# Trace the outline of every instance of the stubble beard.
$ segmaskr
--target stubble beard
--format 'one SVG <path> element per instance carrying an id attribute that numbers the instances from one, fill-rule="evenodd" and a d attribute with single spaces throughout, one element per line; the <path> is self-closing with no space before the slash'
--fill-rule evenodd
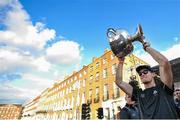
<path id="1" fill-rule="evenodd" d="M 150 81 L 147 81 L 143 82 L 143 84 L 148 84 L 152 82 Z"/>

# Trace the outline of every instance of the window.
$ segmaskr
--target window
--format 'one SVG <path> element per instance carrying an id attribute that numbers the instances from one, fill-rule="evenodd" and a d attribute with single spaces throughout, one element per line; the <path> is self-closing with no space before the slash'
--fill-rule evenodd
<path id="1" fill-rule="evenodd" d="M 90 89 L 89 92 L 89 98 L 92 99 L 92 89 Z"/>
<path id="2" fill-rule="evenodd" d="M 66 94 L 68 94 L 68 87 L 66 90 Z"/>
<path id="3" fill-rule="evenodd" d="M 69 97 L 68 102 L 68 106 L 72 105 L 71 104 L 71 99 Z"/>
<path id="4" fill-rule="evenodd" d="M 93 103 L 92 102 L 92 89 L 90 89 L 89 92 L 89 98 L 87 102 L 89 104 Z"/>
<path id="5" fill-rule="evenodd" d="M 106 67 L 103 71 L 103 78 L 106 78 L 107 76 L 107 69 Z"/>
<path id="6" fill-rule="evenodd" d="M 113 64 L 112 69 L 112 73 L 113 75 L 116 74 L 116 64 Z"/>
<path id="7" fill-rule="evenodd" d="M 74 106 L 74 96 L 72 96 L 72 100 L 71 105 L 73 109 Z"/>
<path id="8" fill-rule="evenodd" d="M 82 95 L 82 103 L 85 103 L 85 92 L 83 92 Z"/>
<path id="9" fill-rule="evenodd" d="M 80 102 L 80 94 L 78 94 L 76 100 L 76 105 L 79 106 Z"/>
<path id="10" fill-rule="evenodd" d="M 97 71 L 95 80 L 99 80 L 99 71 L 98 73 Z"/>
<path id="11" fill-rule="evenodd" d="M 110 110 L 111 109 L 107 108 L 106 107 L 105 111 L 104 115 L 105 113 L 105 118 L 108 119 L 110 119 Z"/>
<path id="12" fill-rule="evenodd" d="M 90 78 L 89 84 L 91 84 L 93 79 L 93 75 L 91 75 Z"/>
<path id="13" fill-rule="evenodd" d="M 103 100 L 108 100 L 109 98 L 108 88 L 108 84 L 105 84 L 104 87 L 104 93 Z"/>
<path id="14" fill-rule="evenodd" d="M 107 59 L 105 57 L 103 60 L 103 64 L 106 64 L 107 63 Z"/>
<path id="15" fill-rule="evenodd" d="M 80 83 L 80 87 L 83 87 L 83 80 L 81 80 Z"/>
<path id="16" fill-rule="evenodd" d="M 83 87 L 85 87 L 86 79 L 84 79 L 83 82 Z"/>
<path id="17" fill-rule="evenodd" d="M 87 73 L 84 69 L 84 75 L 88 74 Z"/>
<path id="18" fill-rule="evenodd" d="M 99 64 L 101 63 L 97 62 L 96 65 L 96 69 L 99 68 Z"/>
<path id="19" fill-rule="evenodd" d="M 96 92 L 94 102 L 95 103 L 99 102 L 99 87 L 96 87 Z"/>
<path id="20" fill-rule="evenodd" d="M 79 75 L 79 78 L 83 77 L 82 76 L 81 72 Z"/>
<path id="21" fill-rule="evenodd" d="M 115 84 L 117 83 L 113 82 L 113 89 L 114 93 L 113 96 L 114 98 L 118 98 L 120 96 L 119 87 Z"/>
<path id="22" fill-rule="evenodd" d="M 94 71 L 93 70 L 93 66 L 90 66 L 90 72 Z"/>
<path id="23" fill-rule="evenodd" d="M 93 79 L 93 75 L 91 75 L 90 78 L 91 81 Z"/>

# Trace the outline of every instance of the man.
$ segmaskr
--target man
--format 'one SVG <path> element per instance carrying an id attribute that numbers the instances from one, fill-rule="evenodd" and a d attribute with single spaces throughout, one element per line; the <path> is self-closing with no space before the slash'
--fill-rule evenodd
<path id="1" fill-rule="evenodd" d="M 160 81 L 157 85 L 154 79 L 154 74 L 151 67 L 147 65 L 137 66 L 136 70 L 140 77 L 141 81 L 144 85 L 145 89 L 144 90 L 140 89 L 133 89 L 133 87 L 127 83 L 123 81 L 122 80 L 122 72 L 123 64 L 124 60 L 121 58 L 119 58 L 119 64 L 117 69 L 116 78 L 116 84 L 127 94 L 132 97 L 136 98 L 138 102 L 138 107 L 140 111 L 140 117 L 146 119 L 175 119 L 177 118 L 177 114 L 173 98 L 173 77 L 170 63 L 169 62 L 163 55 L 154 49 L 150 47 L 150 45 L 146 42 L 144 43 L 143 44 L 144 50 L 151 55 L 154 60 L 159 64 Z"/>
<path id="2" fill-rule="evenodd" d="M 139 111 L 136 103 L 135 102 L 134 100 L 133 102 L 130 96 L 126 94 L 125 98 L 126 102 L 126 104 L 122 109 L 120 112 L 120 119 L 139 119 Z"/>
<path id="3" fill-rule="evenodd" d="M 179 118 L 180 116 L 180 89 L 176 89 L 174 93 L 174 100 L 176 107 Z"/>

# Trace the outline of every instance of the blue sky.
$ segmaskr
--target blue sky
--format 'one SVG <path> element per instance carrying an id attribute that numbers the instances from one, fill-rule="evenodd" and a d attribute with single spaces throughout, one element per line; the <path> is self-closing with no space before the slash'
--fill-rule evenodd
<path id="1" fill-rule="evenodd" d="M 57 80 L 62 80 L 64 76 L 72 73 L 72 71 L 81 69 L 82 65 L 87 65 L 91 63 L 92 57 L 97 57 L 101 56 L 106 48 L 109 48 L 109 44 L 106 36 L 106 32 L 109 27 L 126 29 L 130 34 L 134 34 L 138 24 L 142 25 L 146 39 L 150 42 L 152 47 L 156 49 L 166 56 L 170 60 L 179 57 L 178 50 L 180 50 L 180 16 L 177 11 L 180 11 L 180 0 L 97 0 L 39 0 L 33 0 L 29 1 L 25 0 L 1 0 L 0 5 L 0 67 L 2 68 L 0 71 L 0 103 L 23 103 L 33 98 L 38 95 L 46 88 L 51 86 Z M 152 65 L 156 64 L 143 50 L 141 45 L 138 42 L 134 43 L 135 49 L 133 53 Z"/>
<path id="2" fill-rule="evenodd" d="M 41 0 L 35 1 L 35 3 L 24 0 L 21 1 L 24 7 L 31 16 L 33 22 L 41 21 L 45 22 L 48 27 L 56 30 L 57 34 L 77 42 L 82 45 L 84 49 L 83 54 L 85 58 L 86 63 L 89 63 L 92 57 L 101 55 L 105 48 L 110 47 L 107 43 L 106 32 L 107 28 L 111 27 L 118 28 L 124 28 L 128 30 L 132 35 L 135 31 L 138 23 L 140 23 L 143 27 L 146 37 L 151 40 L 151 44 L 160 50 L 165 50 L 164 46 L 171 47 L 172 44 L 174 44 L 173 37 L 179 37 L 180 29 L 180 17 L 177 12 L 180 11 L 180 1 L 176 0 L 144 0 L 134 0 L 133 2 L 129 0 L 83 0 L 79 0 L 63 1 L 59 2 L 58 0 L 47 0 L 45 3 Z M 157 45 L 157 41 L 161 41 L 162 39 L 161 46 Z"/>

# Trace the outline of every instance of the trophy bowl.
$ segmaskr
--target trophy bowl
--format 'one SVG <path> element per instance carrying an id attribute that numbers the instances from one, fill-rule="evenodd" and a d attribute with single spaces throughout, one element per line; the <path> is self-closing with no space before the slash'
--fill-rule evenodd
<path id="1" fill-rule="evenodd" d="M 131 36 L 128 33 L 128 32 L 122 29 L 117 29 L 109 28 L 107 31 L 107 35 L 112 52 L 118 57 L 121 58 L 123 58 L 129 54 L 133 52 L 134 48 L 132 44 L 132 42 L 136 41 L 140 41 L 140 42 L 144 43 L 144 38 L 142 28 L 139 24 L 138 29 L 135 35 Z"/>

